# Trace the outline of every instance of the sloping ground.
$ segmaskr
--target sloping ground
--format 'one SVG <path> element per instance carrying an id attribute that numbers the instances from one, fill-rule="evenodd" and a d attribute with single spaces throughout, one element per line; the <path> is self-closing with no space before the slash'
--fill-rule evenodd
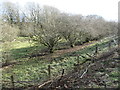
<path id="1" fill-rule="evenodd" d="M 84 44 L 82 45 L 72 47 L 74 48 L 69 48 L 65 49 L 57 50 L 53 53 L 49 54 L 51 53 L 46 52 L 46 50 L 43 50 L 39 52 L 39 50 L 32 53 L 26 54 L 24 52 L 24 56 L 19 57 L 22 58 L 32 58 L 36 57 L 40 59 L 52 60 L 53 59 L 61 56 L 65 54 L 75 52 L 79 50 L 81 50 L 90 46 L 92 46 L 98 43 L 102 43 L 110 41 L 109 40 L 109 38 L 104 38 L 104 39 L 96 41 L 91 41 Z M 6 64 L 0 62 L 1 65 L 2 63 L 2 67 L 0 67 L 0 68 L 5 69 L 3 68 L 8 68 L 8 67 L 18 63 L 19 65 L 19 62 L 17 61 L 13 61 L 13 62 Z M 18 53 L 21 55 L 22 52 L 15 52 Z M 26 50 L 24 49 L 26 52 L 27 50 L 26 48 Z"/>
<path id="2" fill-rule="evenodd" d="M 93 62 L 85 63 L 84 66 L 85 66 L 81 71 L 79 67 L 78 68 L 78 69 L 71 72 L 66 75 L 61 76 L 55 79 L 56 80 L 51 80 L 50 82 L 39 86 L 39 88 L 52 89 L 57 89 L 70 88 L 68 89 L 73 88 L 118 88 L 119 80 L 118 81 L 119 74 L 120 74 L 118 69 L 119 65 L 119 62 L 120 58 L 119 58 L 117 53 L 116 52 L 116 51 L 120 51 L 120 48 L 115 48 L 117 49 L 114 49 L 109 52 L 104 53 L 96 58 L 93 59 Z"/>
<path id="3" fill-rule="evenodd" d="M 30 55 L 30 58 L 37 57 L 48 60 L 52 60 L 54 58 L 60 57 L 62 55 L 73 52 L 80 50 L 84 48 L 86 48 L 93 44 L 96 44 L 97 41 L 93 41 L 89 42 L 79 46 L 75 46 L 72 48 L 65 49 L 61 50 L 57 50 L 53 53 L 49 54 L 51 53 L 48 54 L 48 51 L 47 53 L 43 51 L 40 53 L 35 53 Z M 0 61 L 0 64 L 2 64 L 2 67 L 0 67 L 0 68 L 5 69 L 3 68 L 8 68 L 8 67 L 18 63 L 20 63 L 15 61 L 7 64 L 5 64 L 3 62 L 3 65 Z"/>
<path id="4" fill-rule="evenodd" d="M 96 42 L 94 43 L 95 42 L 87 43 L 87 44 L 85 44 L 85 46 L 80 46 L 80 48 L 76 46 L 75 48 L 75 51 L 80 49 L 80 50 L 89 46 L 91 46 L 91 45 L 94 46 Z M 64 51 L 64 50 L 58 50 L 57 52 L 59 52 L 60 51 L 61 53 L 60 54 L 58 53 L 58 55 L 55 56 L 58 56 L 67 53 L 67 52 L 72 52 L 74 48 L 71 48 L 71 49 L 67 49 L 65 53 L 62 53 L 62 51 Z M 83 72 L 86 71 L 83 69 Z M 52 54 L 55 54 L 56 52 Z M 68 75 L 71 75 L 71 74 L 68 74 Z M 35 90 L 35 89 L 32 89 L 32 90 Z M 48 57 L 49 59 L 50 57 Z M 109 57 L 109 54 L 108 54 Z M 41 64 L 39 65 L 40 66 Z M 79 74 L 82 75 L 82 74 Z M 61 79 L 64 80 L 64 79 Z M 15 89 L 18 90 L 18 89 Z M 51 83 L 51 81 L 50 82 Z M 54 86 L 54 84 L 53 85 Z M 22 90 L 24 90 L 22 89 Z M 51 55 L 50 55 L 51 56 Z M 54 55 L 53 56 L 54 56 Z M 86 66 L 87 66 L 87 65 Z M 20 68 L 21 68 L 21 67 Z M 75 73 L 75 72 L 74 73 Z M 81 72 L 82 73 L 82 72 Z M 56 80 L 57 80 L 57 79 Z M 60 80 L 61 81 L 61 80 Z M 54 82 L 54 81 L 53 82 Z M 40 84 L 40 83 L 39 83 Z M 52 85 L 52 84 L 51 84 Z M 51 87 L 51 86 L 50 87 Z M 28 90 L 28 89 L 27 90 Z"/>
<path id="5" fill-rule="evenodd" d="M 84 88 L 116 88 L 118 87 L 119 79 L 118 81 L 119 73 L 118 69 L 119 65 L 119 62 L 120 58 L 118 56 L 117 51 L 120 51 L 120 48 L 115 48 L 110 51 L 97 56 L 96 58 L 92 59 L 89 61 L 83 64 L 84 67 L 82 69 L 79 67 L 78 66 L 76 70 L 76 68 L 72 71 L 64 75 L 64 73 L 61 75 L 52 80 L 50 80 L 46 82 L 41 85 L 30 86 L 26 88 L 15 88 L 15 90 L 45 90 L 49 90 L 64 89 L 62 88 L 67 89 Z M 7 88 L 6 90 L 8 90 Z"/>

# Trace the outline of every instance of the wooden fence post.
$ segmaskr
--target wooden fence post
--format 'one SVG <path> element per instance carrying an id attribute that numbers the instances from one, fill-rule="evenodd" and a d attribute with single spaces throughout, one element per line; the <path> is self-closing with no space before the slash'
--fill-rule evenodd
<path id="1" fill-rule="evenodd" d="M 108 45 L 109 49 L 110 51 L 111 49 L 111 40 Z"/>
<path id="2" fill-rule="evenodd" d="M 64 69 L 62 69 L 62 75 L 61 76 L 58 80 L 57 84 L 60 84 L 60 80 L 61 81 L 64 74 Z"/>
<path id="3" fill-rule="evenodd" d="M 76 72 L 78 69 L 78 65 L 74 63 L 74 71 Z"/>
<path id="4" fill-rule="evenodd" d="M 79 64 L 80 63 L 79 58 L 79 56 L 77 56 L 77 64 Z"/>
<path id="5" fill-rule="evenodd" d="M 98 53 L 98 44 L 96 44 L 95 49 L 95 55 L 99 54 Z"/>
<path id="6" fill-rule="evenodd" d="M 48 65 L 48 73 L 49 79 L 51 76 L 51 67 L 52 66 Z"/>
<path id="7" fill-rule="evenodd" d="M 11 78 L 12 90 L 15 90 L 14 82 L 14 78 L 12 74 L 11 77 Z"/>
<path id="8" fill-rule="evenodd" d="M 64 73 L 64 69 L 62 69 L 62 77 Z"/>

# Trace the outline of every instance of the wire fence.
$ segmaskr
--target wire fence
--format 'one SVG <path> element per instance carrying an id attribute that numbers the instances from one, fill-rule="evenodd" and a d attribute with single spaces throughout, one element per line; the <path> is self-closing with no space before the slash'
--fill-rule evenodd
<path id="1" fill-rule="evenodd" d="M 95 48 L 94 46 L 94 50 L 92 54 L 92 55 L 88 53 L 84 53 L 87 55 L 85 56 L 81 55 L 78 55 L 76 59 L 77 61 L 77 63 L 74 63 L 73 66 L 74 68 L 72 69 L 76 71 L 78 68 L 78 66 L 81 66 L 88 61 L 93 60 L 93 58 L 98 57 L 96 56 L 100 54 L 98 53 L 103 53 L 101 52 L 106 51 L 104 52 L 112 50 L 112 48 L 114 48 L 118 46 L 117 43 L 118 37 L 114 37 L 114 40 L 113 38 L 103 43 L 105 44 L 101 45 L 98 43 L 95 45 L 94 44 Z M 7 84 L 6 85 L 14 90 L 17 86 L 17 84 L 28 85 L 34 85 L 39 83 L 40 85 L 40 81 L 39 80 L 27 81 L 16 81 L 14 76 L 16 75 L 11 75 L 10 77 L 10 81 L 7 81 L 3 80 L 0 84 L 3 83 Z M 50 65 L 48 65 L 47 68 L 47 76 L 48 76 L 45 80 L 53 79 L 52 74 L 53 76 L 52 71 L 53 67 Z M 66 72 L 68 71 L 62 68 L 61 69 L 62 71 L 61 72 L 57 74 L 57 76 L 61 75 L 62 76 Z M 81 63 L 80 62 L 80 57 L 85 58 L 85 61 Z M 86 56 L 91 57 L 89 58 L 91 59 L 87 59 Z"/>

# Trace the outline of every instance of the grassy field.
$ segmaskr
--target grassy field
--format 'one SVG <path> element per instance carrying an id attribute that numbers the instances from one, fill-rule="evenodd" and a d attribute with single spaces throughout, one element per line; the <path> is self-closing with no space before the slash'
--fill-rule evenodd
<path id="1" fill-rule="evenodd" d="M 49 79 L 48 74 L 48 65 L 52 66 L 51 67 L 51 78 L 52 78 L 61 74 L 62 73 L 62 69 L 65 69 L 66 74 L 67 72 L 72 70 L 74 66 L 74 64 L 78 62 L 79 59 L 79 61 L 80 63 L 84 61 L 85 60 L 85 58 L 81 57 L 78 58 L 77 55 L 82 55 L 86 57 L 87 58 L 91 58 L 84 53 L 88 53 L 92 55 L 93 55 L 95 51 L 95 47 L 97 43 L 98 44 L 99 50 L 100 53 L 105 51 L 108 50 L 107 44 L 108 46 L 109 39 L 103 39 L 103 40 L 99 42 L 95 42 L 95 43 L 88 46 L 87 47 L 77 51 L 70 53 L 65 54 L 53 59 L 54 60 L 48 60 L 45 58 L 42 59 L 38 57 L 34 58 L 28 58 L 29 54 L 35 52 L 39 52 L 40 50 L 46 48 L 42 45 L 38 46 L 33 43 L 34 44 L 30 44 L 26 38 L 21 37 L 21 38 L 12 43 L 13 44 L 13 48 L 11 48 L 11 51 L 13 55 L 14 60 L 12 61 L 17 61 L 15 62 L 22 61 L 14 65 L 6 67 L 7 68 L 3 69 L 3 81 L 10 81 L 10 76 L 13 75 L 15 81 L 33 81 L 32 83 L 28 84 L 21 84 L 19 83 L 14 85 L 17 87 L 28 85 L 34 85 L 36 83 L 42 83 L 44 81 Z M 3 86 L 8 87 L 10 87 L 10 84 L 8 83 L 3 82 Z M 111 75 L 113 76 L 117 73 L 113 73 Z"/>

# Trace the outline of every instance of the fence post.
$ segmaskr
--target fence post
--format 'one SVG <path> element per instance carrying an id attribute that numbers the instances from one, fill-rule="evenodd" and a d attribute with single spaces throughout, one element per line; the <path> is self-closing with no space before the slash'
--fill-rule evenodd
<path id="1" fill-rule="evenodd" d="M 98 53 L 98 44 L 96 44 L 95 49 L 95 55 L 99 54 Z"/>
<path id="2" fill-rule="evenodd" d="M 64 73 L 64 69 L 62 69 L 62 77 Z"/>
<path id="3" fill-rule="evenodd" d="M 109 49 L 110 51 L 111 49 L 111 40 L 108 45 Z"/>
<path id="4" fill-rule="evenodd" d="M 74 70 L 76 73 L 77 69 L 77 64 L 74 63 Z"/>
<path id="5" fill-rule="evenodd" d="M 11 77 L 11 78 L 12 90 L 16 90 L 13 88 L 15 88 L 14 83 L 14 78 L 12 74 Z"/>
<path id="6" fill-rule="evenodd" d="M 61 81 L 64 74 L 64 69 L 62 69 L 62 75 L 61 76 L 58 80 L 57 84 L 60 84 L 60 80 Z"/>
<path id="7" fill-rule="evenodd" d="M 49 79 L 51 76 L 51 67 L 52 66 L 48 65 L 48 73 Z"/>
<path id="8" fill-rule="evenodd" d="M 77 64 L 81 63 L 79 61 L 79 56 L 77 56 Z"/>

